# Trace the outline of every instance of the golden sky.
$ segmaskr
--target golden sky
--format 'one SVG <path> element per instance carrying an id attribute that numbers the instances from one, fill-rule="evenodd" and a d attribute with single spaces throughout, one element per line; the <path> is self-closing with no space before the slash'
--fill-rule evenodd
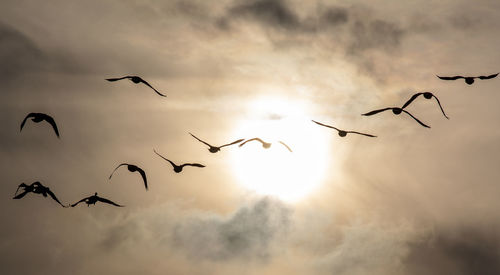
<path id="1" fill-rule="evenodd" d="M 479 80 L 470 86 L 461 81 L 440 81 L 435 75 L 485 75 L 499 73 L 500 2 L 492 0 L 468 1 L 319 1 L 270 0 L 178 1 L 15 1 L 3 1 L 0 13 L 0 116 L 3 128 L 0 134 L 0 162 L 3 178 L 1 186 L 0 274 L 343 274 L 500 274 L 499 220 L 500 136 L 499 79 Z M 50 199 L 32 193 L 20 200 L 11 200 L 18 185 L 38 181 L 49 187 L 65 205 L 95 193 L 126 206 L 118 208 L 103 204 L 64 209 Z M 450 119 L 444 118 L 435 102 L 420 97 L 406 109 L 432 127 L 426 130 L 406 115 L 395 116 L 388 112 L 373 116 L 360 115 L 375 109 L 401 105 L 416 92 L 435 93 Z M 213 145 L 257 137 L 274 143 L 266 150 L 257 143 L 230 146 L 213 155 L 191 133 Z M 47 124 L 28 121 L 21 133 L 18 126 L 30 111 L 53 115 L 62 137 L 58 140 Z M 160 97 L 147 87 L 127 81 L 107 82 L 106 78 L 138 74 L 168 97 Z M 139 175 L 122 168 L 108 179 L 115 166 L 124 162 L 138 165 L 146 171 L 150 189 L 145 191 Z M 313 124 L 312 119 L 343 129 L 375 134 L 377 138 L 349 135 L 341 139 L 335 131 Z M 177 163 L 200 162 L 205 168 L 187 167 L 178 175 L 153 149 Z M 282 140 L 293 149 L 292 153 L 277 142 Z"/>

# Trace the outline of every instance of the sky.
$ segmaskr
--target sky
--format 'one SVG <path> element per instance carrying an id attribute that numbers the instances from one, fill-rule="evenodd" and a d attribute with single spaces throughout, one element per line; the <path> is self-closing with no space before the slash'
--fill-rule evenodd
<path id="1" fill-rule="evenodd" d="M 499 79 L 479 80 L 472 85 L 438 79 L 436 75 L 487 75 L 499 72 L 500 2 L 493 0 L 466 0 L 366 1 L 227 0 L 219 1 L 47 1 L 3 0 L 0 12 L 0 123 L 0 162 L 2 173 L 0 212 L 0 273 L 5 274 L 293 274 L 416 274 L 500 274 L 500 183 Z M 12 200 L 18 184 L 39 181 L 50 188 L 65 205 L 96 193 L 126 207 L 120 208 L 104 204 L 63 208 L 49 198 L 30 193 L 20 200 Z M 417 99 L 406 109 L 432 128 L 426 129 L 404 114 L 395 117 L 390 111 L 373 116 L 360 115 L 375 109 L 401 105 L 415 93 L 429 91 L 438 97 L 449 119 L 444 118 L 434 100 Z M 266 150 L 257 143 L 229 146 L 214 154 L 188 134 L 192 133 L 213 145 L 257 137 L 274 143 Z M 19 124 L 30 111 L 53 115 L 62 137 L 58 140 L 48 124 L 28 121 L 20 133 Z M 128 81 L 108 82 L 106 78 L 138 74 L 167 96 L 162 98 L 145 86 Z M 124 162 L 138 165 L 146 171 L 150 190 L 146 191 L 139 175 L 121 168 L 108 180 L 113 168 Z M 340 128 L 378 135 L 374 139 L 350 134 L 341 139 L 335 131 L 313 124 L 312 119 Z M 177 163 L 199 162 L 206 168 L 186 167 L 181 174 L 174 173 L 170 165 L 153 153 L 153 149 Z M 282 140 L 294 150 L 289 152 L 277 142 Z"/>

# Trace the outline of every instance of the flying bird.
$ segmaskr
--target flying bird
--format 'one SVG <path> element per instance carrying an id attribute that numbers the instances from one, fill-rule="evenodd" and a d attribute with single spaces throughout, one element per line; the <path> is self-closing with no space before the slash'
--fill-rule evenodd
<path id="1" fill-rule="evenodd" d="M 267 149 L 271 147 L 272 143 L 266 142 L 259 138 L 251 138 L 253 139 L 249 139 L 240 144 L 239 147 L 241 147 L 247 143 L 253 141 L 257 141 L 261 143 L 263 148 Z M 293 152 L 291 148 L 286 144 L 282 141 L 277 141 L 285 147 L 291 152 Z"/>
<path id="2" fill-rule="evenodd" d="M 487 79 L 491 79 L 496 77 L 500 73 L 495 73 L 497 74 L 494 74 L 486 76 L 477 76 L 473 77 L 469 76 L 460 76 L 444 77 L 436 75 L 439 78 L 443 80 L 454 80 L 458 79 L 463 78 L 468 85 L 472 85 L 474 83 L 474 79 L 478 78 L 482 80 Z"/>
<path id="3" fill-rule="evenodd" d="M 202 168 L 206 166 L 201 164 L 195 163 L 186 163 L 181 165 L 177 165 L 170 160 L 161 155 L 153 149 L 154 152 L 159 156 L 170 163 L 172 165 L 173 169 L 176 173 L 180 173 L 186 165 L 187 166 L 199 167 Z"/>
<path id="4" fill-rule="evenodd" d="M 101 202 L 106 203 L 119 207 L 123 207 L 124 206 L 115 203 L 110 200 L 97 196 L 97 191 L 94 195 L 84 198 L 77 202 L 71 205 L 71 207 L 75 207 L 77 205 L 82 202 L 85 202 L 89 207 L 91 204 L 95 205 L 97 201 Z"/>
<path id="5" fill-rule="evenodd" d="M 142 83 L 146 85 L 152 89 L 159 95 L 165 97 L 166 97 L 165 95 L 161 93 L 153 87 L 146 81 L 140 77 L 138 76 L 123 76 L 125 77 L 115 78 L 109 78 L 105 80 L 112 82 L 121 80 L 125 79 L 129 79 L 131 81 L 136 84 Z"/>
<path id="6" fill-rule="evenodd" d="M 449 119 L 449 118 L 445 113 L 441 105 L 439 100 L 435 95 L 430 92 L 421 92 L 414 94 L 402 107 L 403 110 L 405 108 L 418 97 L 421 95 L 423 95 L 425 99 L 430 99 L 433 97 L 435 98 L 445 118 Z"/>
<path id="7" fill-rule="evenodd" d="M 317 124 L 325 127 L 334 129 L 338 131 L 338 135 L 341 137 L 344 137 L 349 133 L 357 134 L 366 136 L 371 137 L 377 137 L 374 135 L 368 134 L 355 131 L 347 131 L 339 129 L 333 126 L 328 125 L 318 122 L 314 120 L 311 121 Z"/>
<path id="8" fill-rule="evenodd" d="M 202 140 L 197 137 L 191 133 L 189 133 L 189 134 L 200 142 L 210 147 L 208 148 L 209 152 L 214 153 L 218 152 L 223 147 L 228 146 L 242 142 L 245 139 L 240 139 L 228 144 L 223 145 L 219 146 L 213 146 Z"/>
<path id="9" fill-rule="evenodd" d="M 109 177 L 110 180 L 112 176 L 117 169 L 122 166 L 126 165 L 128 170 L 131 172 L 139 172 L 143 180 L 146 190 L 148 190 L 146 174 L 144 170 L 135 165 L 126 163 L 122 163 L 115 168 Z"/>
<path id="10" fill-rule="evenodd" d="M 58 128 L 53 118 L 50 116 L 46 114 L 42 113 L 29 113 L 24 119 L 21 124 L 20 126 L 20 130 L 21 132 L 28 118 L 31 118 L 32 121 L 36 123 L 38 123 L 45 120 L 47 122 L 52 126 L 58 138 L 60 137 L 59 134 Z"/>
<path id="11" fill-rule="evenodd" d="M 410 116 L 421 125 L 424 127 L 428 128 L 432 128 L 419 120 L 414 116 L 410 113 L 402 108 L 396 107 L 389 107 L 387 108 L 386 108 L 375 110 L 361 115 L 365 116 L 369 116 L 388 110 L 392 110 L 392 112 L 396 115 L 402 114 L 400 113 L 403 112 L 409 115 Z"/>
<path id="12" fill-rule="evenodd" d="M 21 183 L 16 190 L 15 197 L 14 195 L 13 199 L 20 199 L 22 198 L 28 193 L 42 194 L 45 197 L 49 196 L 63 207 L 69 207 L 64 205 L 63 205 L 55 195 L 49 188 L 44 186 L 39 182 L 37 181 L 38 182 L 34 182 L 30 185 L 26 185 L 25 183 Z M 23 188 L 23 192 L 19 194 L 17 194 L 20 188 Z"/>

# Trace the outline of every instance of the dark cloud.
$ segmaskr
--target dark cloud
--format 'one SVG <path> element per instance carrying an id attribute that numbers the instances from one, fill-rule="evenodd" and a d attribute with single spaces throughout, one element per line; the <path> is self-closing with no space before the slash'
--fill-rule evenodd
<path id="1" fill-rule="evenodd" d="M 343 24 L 348 22 L 349 18 L 349 14 L 347 9 L 346 8 L 338 7 L 329 7 L 331 8 L 327 8 L 325 12 L 321 15 L 321 21 L 322 25 L 330 26 L 334 26 Z"/>
<path id="2" fill-rule="evenodd" d="M 280 236 L 286 233 L 290 224 L 290 217 L 291 211 L 280 202 L 265 198 L 248 207 L 244 207 L 238 210 L 232 217 L 225 219 L 218 217 L 193 219 L 176 227 L 174 234 L 174 238 L 175 244 L 186 249 L 189 255 L 197 258 L 213 260 L 225 260 L 243 258 L 247 260 L 252 259 L 265 260 L 270 256 L 271 244 Z"/>
<path id="3" fill-rule="evenodd" d="M 348 47 L 348 53 L 354 54 L 369 49 L 378 48 L 376 49 L 390 50 L 398 47 L 405 32 L 403 28 L 394 23 L 378 19 L 365 21 L 359 20 L 354 23 L 351 29 L 352 40 Z"/>
<path id="4" fill-rule="evenodd" d="M 479 228 L 473 229 L 463 230 L 458 229 L 442 232 L 433 236 L 430 240 L 410 246 L 410 253 L 405 262 L 406 267 L 414 274 L 457 274 L 455 275 L 478 274 L 486 275 L 493 274 L 500 274 L 500 251 L 498 248 L 500 244 L 500 236 L 496 233 L 488 233 L 484 232 Z"/>

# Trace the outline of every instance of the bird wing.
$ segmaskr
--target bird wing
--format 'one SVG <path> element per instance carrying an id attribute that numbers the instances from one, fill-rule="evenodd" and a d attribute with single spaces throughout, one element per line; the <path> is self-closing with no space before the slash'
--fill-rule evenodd
<path id="1" fill-rule="evenodd" d="M 124 206 L 115 203 L 110 200 L 97 196 L 97 200 L 101 202 L 106 203 L 119 207 L 123 207 Z"/>
<path id="2" fill-rule="evenodd" d="M 47 188 L 47 192 L 51 197 L 53 199 L 57 202 L 62 206 L 65 208 L 69 206 L 66 206 L 62 204 L 51 190 Z"/>
<path id="3" fill-rule="evenodd" d="M 202 168 L 207 166 L 197 163 L 184 163 L 186 164 L 182 164 L 181 167 L 188 166 L 200 167 Z"/>
<path id="4" fill-rule="evenodd" d="M 371 137 L 377 137 L 377 136 L 369 134 L 359 132 L 355 131 L 347 131 L 347 133 L 352 133 L 366 136 Z"/>
<path id="5" fill-rule="evenodd" d="M 177 165 L 168 159 L 164 157 L 158 153 L 153 149 L 154 152 L 159 156 L 170 163 L 172 166 L 173 167 L 175 168 Z"/>
<path id="6" fill-rule="evenodd" d="M 262 143 L 263 145 L 264 143 L 264 141 L 259 138 L 251 138 L 253 139 L 249 139 L 240 144 L 239 147 L 240 147 L 249 142 L 252 141 L 256 140 Z"/>
<path id="7" fill-rule="evenodd" d="M 334 129 L 338 131 L 340 131 L 339 129 L 333 126 L 327 125 L 314 120 L 311 121 L 317 124 L 325 127 Z"/>
<path id="8" fill-rule="evenodd" d="M 431 128 L 431 127 L 425 124 L 419 120 L 410 113 L 405 110 L 402 111 L 406 113 L 410 116 L 420 124 L 425 127 L 430 128 Z"/>
<path id="9" fill-rule="evenodd" d="M 142 179 L 143 179 L 146 190 L 148 190 L 147 180 L 145 171 L 142 169 L 138 167 L 137 170 L 141 175 Z"/>
<path id="10" fill-rule="evenodd" d="M 197 137 L 191 133 L 189 133 L 189 134 L 200 142 L 210 147 L 214 147 L 213 146 L 202 140 Z"/>
<path id="11" fill-rule="evenodd" d="M 44 115 L 44 120 L 48 122 L 53 128 L 58 138 L 60 137 L 59 134 L 59 132 L 56 124 L 54 120 L 51 116 L 47 115 Z"/>
<path id="12" fill-rule="evenodd" d="M 112 176 L 116 170 L 120 167 L 124 165 L 129 165 L 127 163 L 123 163 L 119 165 L 113 170 L 113 171 L 109 177 L 110 180 Z"/>
<path id="13" fill-rule="evenodd" d="M 393 107 L 387 107 L 389 108 L 380 109 L 371 111 L 367 113 L 361 115 L 366 116 L 370 116 L 384 111 L 393 109 Z"/>
<path id="14" fill-rule="evenodd" d="M 486 76 L 480 76 L 477 78 L 482 79 L 487 79 L 496 78 L 494 77 L 498 76 L 499 73 L 495 73 L 497 74 L 494 74 Z"/>
<path id="15" fill-rule="evenodd" d="M 419 96 L 423 94 L 424 93 L 419 92 L 421 93 L 417 93 L 413 95 L 412 96 L 401 108 L 402 109 L 406 108 L 407 106 Z"/>
<path id="16" fill-rule="evenodd" d="M 445 114 L 445 113 L 442 107 L 438 98 L 433 94 L 432 95 L 436 100 L 444 116 L 448 119 L 450 118 Z"/>
<path id="17" fill-rule="evenodd" d="M 21 183 L 17 188 L 15 193 L 15 197 L 17 195 L 18 191 L 21 187 L 25 188 L 29 186 L 24 183 Z"/>
<path id="18" fill-rule="evenodd" d="M 436 75 L 437 77 L 443 80 L 455 80 L 461 78 L 466 78 L 463 76 L 458 76 L 446 77 L 442 76 L 444 77 Z"/>
<path id="19" fill-rule="evenodd" d="M 125 79 L 130 78 L 130 76 L 123 76 L 125 77 L 115 78 L 111 78 L 105 79 L 108 81 L 112 82 Z"/>
<path id="20" fill-rule="evenodd" d="M 87 197 L 85 198 L 84 198 L 77 202 L 71 205 L 71 207 L 75 207 L 77 205 L 82 202 L 84 202 L 90 198 L 91 197 Z"/>
<path id="21" fill-rule="evenodd" d="M 280 143 L 284 146 L 291 152 L 294 152 L 292 150 L 288 145 L 281 141 L 277 141 Z"/>
<path id="22" fill-rule="evenodd" d="M 225 144 L 219 147 L 220 148 L 228 146 L 242 142 L 244 139 L 239 139 L 231 143 Z"/>
<path id="23" fill-rule="evenodd" d="M 36 116 L 35 115 L 35 113 L 29 113 L 24 119 L 21 124 L 20 126 L 20 130 L 21 132 L 28 118 Z"/>
<path id="24" fill-rule="evenodd" d="M 30 192 L 31 191 L 24 191 L 24 192 L 17 195 L 17 190 L 14 198 L 13 196 L 13 199 L 20 199 L 26 195 L 26 194 Z"/>
<path id="25" fill-rule="evenodd" d="M 161 93 L 153 87 L 146 81 L 144 79 L 140 78 L 141 82 L 143 83 L 152 89 L 158 94 L 161 96 L 165 97 L 167 96 Z"/>

